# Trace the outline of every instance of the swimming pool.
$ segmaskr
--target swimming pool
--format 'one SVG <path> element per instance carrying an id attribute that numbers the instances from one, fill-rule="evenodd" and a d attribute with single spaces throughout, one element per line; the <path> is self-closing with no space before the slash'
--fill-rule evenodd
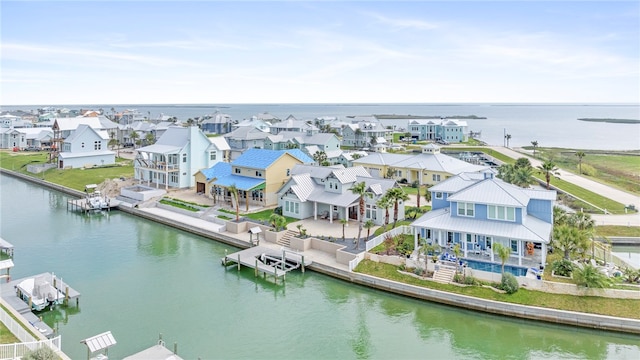
<path id="1" fill-rule="evenodd" d="M 501 264 L 480 261 L 467 259 L 464 259 L 463 262 L 467 263 L 467 266 L 473 269 L 478 270 L 497 273 L 502 273 Z M 509 272 L 516 276 L 526 276 L 527 272 L 527 268 L 509 265 L 505 265 L 505 272 Z"/>

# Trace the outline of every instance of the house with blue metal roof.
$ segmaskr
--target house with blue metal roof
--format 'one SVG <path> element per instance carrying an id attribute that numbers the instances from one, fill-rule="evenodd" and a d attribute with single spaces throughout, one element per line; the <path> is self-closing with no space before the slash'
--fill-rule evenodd
<path id="1" fill-rule="evenodd" d="M 282 150 L 248 149 L 230 164 L 224 165 L 217 164 L 212 168 L 200 171 L 197 177 L 199 181 L 208 184 L 206 192 L 217 202 L 221 196 L 224 201 L 231 201 L 228 188 L 232 186 L 238 189 L 239 197 L 248 211 L 250 204 L 261 206 L 271 206 L 277 204 L 277 190 L 290 178 L 293 167 L 298 164 L 311 164 L 314 160 L 298 149 Z"/>
<path id="2" fill-rule="evenodd" d="M 552 190 L 521 188 L 494 177 L 494 171 L 489 170 L 479 173 L 461 173 L 429 188 L 432 198 L 432 210 L 422 216 L 410 225 L 414 228 L 416 249 L 421 238 L 432 244 L 447 248 L 448 253 L 458 243 L 464 258 L 473 264 L 501 263 L 491 248 L 498 242 L 512 251 L 507 264 L 513 265 L 510 269 L 518 275 L 526 274 L 527 267 L 545 265 L 547 248 L 550 243 L 553 224 L 553 206 L 557 193 Z"/>

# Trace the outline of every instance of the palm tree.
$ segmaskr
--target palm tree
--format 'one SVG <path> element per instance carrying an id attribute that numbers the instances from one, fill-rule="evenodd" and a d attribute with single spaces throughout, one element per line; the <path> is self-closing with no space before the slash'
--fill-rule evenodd
<path id="1" fill-rule="evenodd" d="M 524 188 L 528 188 L 530 185 L 535 183 L 533 176 L 533 167 L 520 167 L 515 170 L 512 181 L 514 185 Z"/>
<path id="2" fill-rule="evenodd" d="M 506 142 L 506 146 L 508 149 L 509 145 L 509 142 L 512 137 L 511 134 L 506 134 L 505 136 Z"/>
<path id="3" fill-rule="evenodd" d="M 554 226 L 553 233 L 554 246 L 564 252 L 564 259 L 570 260 L 571 255 L 580 250 L 588 248 L 586 233 L 571 225 L 563 224 L 564 225 Z"/>
<path id="4" fill-rule="evenodd" d="M 275 213 L 272 213 L 269 218 L 269 221 L 271 225 L 275 228 L 275 231 L 279 231 L 285 227 L 287 221 L 285 217 Z"/>
<path id="5" fill-rule="evenodd" d="M 533 157 L 535 158 L 536 153 L 536 149 L 538 146 L 538 141 L 532 141 L 531 143 L 533 147 Z"/>
<path id="6" fill-rule="evenodd" d="M 538 167 L 541 173 L 545 175 L 546 185 L 548 191 L 550 188 L 550 181 L 552 176 L 560 177 L 559 176 L 559 169 L 557 168 L 555 163 L 551 160 L 546 160 L 539 166 Z"/>
<path id="7" fill-rule="evenodd" d="M 365 196 L 370 195 L 367 191 L 367 186 L 365 182 L 361 182 L 353 185 L 350 190 L 353 194 L 359 196 L 359 214 L 358 218 L 359 224 L 359 228 L 356 249 L 360 248 L 359 247 L 365 211 Z"/>
<path id="8" fill-rule="evenodd" d="M 566 211 L 562 208 L 558 206 L 554 206 L 553 209 L 553 220 L 554 226 L 562 225 L 567 223 L 568 219 L 568 215 Z"/>
<path id="9" fill-rule="evenodd" d="M 371 228 L 375 226 L 375 223 L 373 222 L 374 221 L 370 219 L 366 221 L 363 226 L 366 230 L 367 228 L 367 235 L 366 239 L 368 240 L 370 236 L 370 234 Z"/>
<path id="10" fill-rule="evenodd" d="M 317 164 L 321 166 L 326 166 L 324 165 L 327 161 L 327 155 L 325 151 L 320 150 L 313 154 L 313 159 Z"/>
<path id="11" fill-rule="evenodd" d="M 233 184 L 228 187 L 227 188 L 227 189 L 231 194 L 235 202 L 236 214 L 236 221 L 239 221 L 239 201 L 238 196 L 239 198 L 238 189 L 235 184 Z"/>
<path id="12" fill-rule="evenodd" d="M 147 144 L 151 144 L 155 141 L 155 137 L 153 133 L 151 132 L 150 132 L 146 134 L 145 139 L 145 140 Z"/>
<path id="13" fill-rule="evenodd" d="M 497 176 L 505 182 L 510 183 L 514 182 L 513 181 L 515 172 L 515 168 L 513 164 L 505 164 L 507 163 L 500 165 L 498 168 L 498 172 Z"/>
<path id="14" fill-rule="evenodd" d="M 389 222 L 389 207 L 391 206 L 392 202 L 391 198 L 385 194 L 385 195 L 378 199 L 379 200 L 375 203 L 378 208 L 385 209 L 385 215 L 384 230 L 386 230 L 386 228 Z"/>
<path id="15" fill-rule="evenodd" d="M 531 163 L 529 159 L 525 157 L 521 157 L 515 160 L 514 166 L 516 169 L 523 168 L 530 168 L 532 167 Z"/>
<path id="16" fill-rule="evenodd" d="M 409 199 L 409 196 L 399 187 L 388 189 L 386 194 L 390 197 L 394 204 L 394 221 L 393 228 L 395 228 L 397 223 L 398 217 L 398 212 L 399 202 L 401 201 L 405 201 Z"/>
<path id="17" fill-rule="evenodd" d="M 342 225 L 342 240 L 345 241 L 345 227 L 348 222 L 348 219 L 344 218 L 340 219 L 340 221 Z"/>
<path id="18" fill-rule="evenodd" d="M 581 176 L 582 174 L 582 170 L 581 168 L 583 156 L 584 157 L 587 155 L 582 151 L 577 151 L 575 154 L 576 157 L 578 157 L 579 165 L 579 172 Z"/>
<path id="19" fill-rule="evenodd" d="M 604 288 L 609 286 L 611 282 L 609 278 L 604 274 L 598 270 L 598 268 L 590 264 L 586 264 L 581 268 L 579 267 L 574 270 L 573 275 L 577 285 L 586 287 L 591 288 Z"/>
<path id="20" fill-rule="evenodd" d="M 137 144 L 137 140 L 140 136 L 135 130 L 131 132 L 130 137 L 133 141 L 134 145 L 134 149 L 135 147 L 136 142 Z"/>
<path id="21" fill-rule="evenodd" d="M 495 254 L 497 254 L 501 261 L 502 271 L 501 269 L 503 275 L 504 273 L 504 267 L 507 260 L 509 259 L 511 251 L 511 248 L 496 242 L 493 246 L 493 250 Z"/>

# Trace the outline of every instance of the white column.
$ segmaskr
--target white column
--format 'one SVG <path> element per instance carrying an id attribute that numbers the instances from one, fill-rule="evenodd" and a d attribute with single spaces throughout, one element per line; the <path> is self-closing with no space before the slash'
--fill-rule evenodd
<path id="1" fill-rule="evenodd" d="M 467 257 L 468 255 L 468 244 L 466 234 L 463 235 L 465 235 L 463 239 L 462 238 L 464 245 L 464 257 Z"/>
<path id="2" fill-rule="evenodd" d="M 541 265 L 544 266 L 545 266 L 546 262 L 547 246 L 545 243 L 542 243 L 541 246 Z"/>
<path id="3" fill-rule="evenodd" d="M 418 235 L 421 231 L 421 229 L 415 228 L 414 229 L 414 250 L 418 251 L 418 240 L 419 236 Z"/>
<path id="4" fill-rule="evenodd" d="M 329 208 L 330 208 L 329 215 L 329 219 L 330 223 L 332 223 L 333 217 L 333 205 L 330 205 Z"/>
<path id="5" fill-rule="evenodd" d="M 318 202 L 314 201 L 314 220 L 317 220 L 317 203 Z"/>
<path id="6" fill-rule="evenodd" d="M 524 243 L 523 241 L 518 241 L 518 265 L 521 266 L 522 266 L 522 259 Z"/>

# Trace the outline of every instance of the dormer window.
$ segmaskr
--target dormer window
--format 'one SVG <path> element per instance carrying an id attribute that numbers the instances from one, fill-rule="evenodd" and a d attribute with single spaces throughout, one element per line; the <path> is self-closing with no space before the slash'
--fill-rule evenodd
<path id="1" fill-rule="evenodd" d="M 459 216 L 474 217 L 474 205 L 476 205 L 472 203 L 458 202 L 457 205 L 457 213 Z"/>

